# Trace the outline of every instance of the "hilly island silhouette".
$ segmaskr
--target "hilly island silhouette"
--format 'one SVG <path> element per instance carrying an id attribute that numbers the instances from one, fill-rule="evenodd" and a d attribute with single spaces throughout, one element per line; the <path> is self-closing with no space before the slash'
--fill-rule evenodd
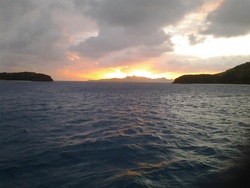
<path id="1" fill-rule="evenodd" d="M 214 74 L 208 74 L 188 75 L 184 75 L 179 77 L 175 79 L 173 83 L 176 84 L 193 84 L 197 83 L 208 84 L 250 84 L 250 62 L 246 62 L 246 63 L 239 65 L 233 68 L 220 73 Z"/>
<path id="2" fill-rule="evenodd" d="M 5 73 L 0 73 L 0 80 L 11 80 L 28 81 L 53 81 L 53 78 L 52 80 L 51 76 L 45 74 L 30 72 L 21 72 L 9 73 L 3 72 Z"/>

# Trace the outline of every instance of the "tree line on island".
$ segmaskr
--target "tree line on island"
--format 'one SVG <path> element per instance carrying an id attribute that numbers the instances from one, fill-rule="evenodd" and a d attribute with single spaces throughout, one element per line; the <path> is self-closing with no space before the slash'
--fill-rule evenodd
<path id="1" fill-rule="evenodd" d="M 189 75 L 184 75 L 179 77 L 175 79 L 173 83 L 176 84 L 192 84 L 196 83 L 209 84 L 250 84 L 250 62 L 246 62 L 246 63 L 239 65 L 233 68 L 220 73 L 214 74 L 209 74 Z"/>
<path id="2" fill-rule="evenodd" d="M 28 81 L 53 81 L 53 78 L 52 80 L 51 76 L 45 74 L 30 72 L 20 72 L 10 73 L 2 72 L 4 73 L 0 73 L 0 80 L 11 80 Z"/>

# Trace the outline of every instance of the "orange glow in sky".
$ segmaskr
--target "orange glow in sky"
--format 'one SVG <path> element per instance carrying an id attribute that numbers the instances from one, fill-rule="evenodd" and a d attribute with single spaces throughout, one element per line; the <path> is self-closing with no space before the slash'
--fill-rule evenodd
<path id="1" fill-rule="evenodd" d="M 247 41 L 241 41 L 240 38 L 234 39 L 215 39 L 209 36 L 204 41 L 199 44 L 194 45 L 190 45 L 187 36 L 193 34 L 197 34 L 198 30 L 207 27 L 204 23 L 208 14 L 215 10 L 223 4 L 224 0 L 217 0 L 212 2 L 207 2 L 193 12 L 185 16 L 180 22 L 173 26 L 169 26 L 163 29 L 167 33 L 173 33 L 171 40 L 174 45 L 174 53 L 180 55 L 203 58 L 214 57 L 221 55 L 227 55 L 228 53 L 236 55 L 244 54 L 248 54 L 248 46 L 242 44 Z M 77 80 L 81 81 L 88 80 L 93 80 L 117 78 L 124 78 L 128 76 L 134 76 L 152 78 L 150 79 L 161 78 L 174 79 L 186 73 L 177 66 L 175 69 L 168 70 L 167 68 L 162 69 L 161 66 L 155 66 L 155 62 L 164 62 L 163 57 L 157 57 L 153 59 L 139 58 L 135 61 L 122 62 L 122 66 L 113 67 L 114 65 L 109 66 L 101 65 L 98 60 L 87 59 L 74 52 L 67 52 L 67 58 L 71 64 L 66 68 L 61 70 L 60 75 L 68 80 Z M 213 72 L 199 70 L 196 72 L 192 71 L 192 69 L 186 68 L 189 73 L 216 73 L 215 70 L 209 70 Z M 231 46 L 231 48 L 222 48 L 228 42 L 227 46 Z M 235 49 L 234 46 L 242 46 L 242 48 Z M 110 60 L 106 60 L 105 59 L 104 64 Z M 73 67 L 78 67 L 77 69 Z"/>
<path id="2" fill-rule="evenodd" d="M 152 78 L 150 79 L 161 78 L 174 79 L 186 73 L 194 74 L 201 73 L 211 73 L 209 74 L 217 73 L 216 70 L 205 70 L 200 69 L 194 70 L 188 67 L 184 70 L 181 69 L 181 65 L 174 68 L 162 68 L 167 60 L 162 56 L 149 59 L 145 57 L 141 57 L 131 61 L 121 62 L 119 66 L 115 66 L 111 62 L 109 67 L 104 64 L 110 60 L 108 59 L 99 61 L 91 59 L 85 58 L 74 52 L 67 52 L 67 58 L 70 64 L 61 70 L 57 77 L 68 80 L 76 80 L 80 81 L 119 78 L 124 78 L 128 76 L 134 76 Z M 216 57 L 222 55 L 246 55 L 250 53 L 246 50 L 249 48 L 250 35 L 241 38 L 241 37 L 226 39 L 216 39 L 211 36 L 206 36 L 202 42 L 194 45 L 190 44 L 187 36 L 192 35 L 197 36 L 197 39 L 202 38 L 197 32 L 201 29 L 206 28 L 205 20 L 209 13 L 215 10 L 223 4 L 224 0 L 217 0 L 212 2 L 207 2 L 193 12 L 185 16 L 179 23 L 163 28 L 166 33 L 173 33 L 171 40 L 174 45 L 174 54 L 186 56 L 188 58 L 203 58 Z M 162 65 L 155 66 L 155 62 L 163 62 Z M 188 61 L 188 59 L 184 59 L 183 61 Z M 227 48 L 224 47 L 226 43 Z"/>
<path id="3" fill-rule="evenodd" d="M 106 78 L 104 79 L 117 78 L 124 78 L 128 76 L 134 76 L 150 78 L 152 79 L 166 77 L 164 78 L 171 79 L 176 78 L 179 74 L 176 75 L 175 73 L 171 74 L 172 73 L 156 73 L 155 71 L 148 69 L 150 68 L 144 69 L 139 69 L 134 68 L 124 71 L 120 68 L 114 68 L 109 71 L 111 72 L 102 71 L 104 72 L 99 72 L 99 78 L 93 78 L 95 79 Z"/>
<path id="4" fill-rule="evenodd" d="M 124 78 L 128 76 L 135 76 L 142 77 L 153 78 L 157 78 L 158 76 L 153 74 L 152 72 L 145 70 L 141 70 L 137 69 L 139 70 L 134 69 L 126 73 L 121 71 L 120 69 L 117 69 L 113 72 L 111 72 L 104 75 L 105 78 Z"/>
<path id="5" fill-rule="evenodd" d="M 178 71 L 165 72 L 163 73 L 148 69 L 147 70 L 139 69 L 134 69 L 123 71 L 122 68 L 108 68 L 102 69 L 94 68 L 96 69 L 88 70 L 81 70 L 63 69 L 59 71 L 58 70 L 57 76 L 60 80 L 79 81 L 96 80 L 103 79 L 120 78 L 124 78 L 128 76 L 132 76 L 145 77 L 153 79 L 159 78 L 174 79 L 184 74 L 186 74 L 186 72 Z M 200 72 L 188 72 L 191 74 L 197 74 L 201 73 L 208 74 L 218 73 L 218 71 L 216 72 L 198 71 Z"/>
<path id="6" fill-rule="evenodd" d="M 0 12 L 0 24 L 4 28 L 0 34 L 0 72 L 40 72 L 50 75 L 54 80 L 67 81 L 81 81 L 118 78 L 124 78 L 128 76 L 146 77 L 153 79 L 159 78 L 174 79 L 184 74 L 194 74 L 204 73 L 211 74 L 221 72 L 250 60 L 250 37 L 249 10 L 250 0 L 217 0 L 165 1 L 148 1 L 142 4 L 135 1 L 122 0 L 112 1 L 97 0 L 94 4 L 89 1 L 58 1 L 48 0 L 43 2 L 36 1 L 27 9 L 26 3 L 15 3 L 10 1 L 5 11 Z M 31 0 L 25 0 L 25 2 L 34 2 Z M 38 14 L 45 11 L 47 14 Z M 12 16 L 5 15 L 5 12 Z"/>
<path id="7" fill-rule="evenodd" d="M 136 70 L 132 71 L 129 75 L 130 76 L 138 76 L 142 77 L 153 78 L 153 74 L 151 72 L 144 70 Z"/>
<path id="8" fill-rule="evenodd" d="M 103 75 L 106 78 L 124 78 L 128 76 L 136 76 L 140 77 L 155 78 L 154 74 L 150 71 L 148 69 L 136 68 L 129 69 L 128 67 L 125 67 L 125 70 L 122 70 L 122 68 L 115 68 L 110 72 L 107 73 Z"/>
<path id="9" fill-rule="evenodd" d="M 125 73 L 121 72 L 121 70 L 119 69 L 114 69 L 114 71 L 112 72 L 110 72 L 104 75 L 104 78 L 109 78 L 107 79 L 112 78 L 124 78 L 128 75 Z"/>

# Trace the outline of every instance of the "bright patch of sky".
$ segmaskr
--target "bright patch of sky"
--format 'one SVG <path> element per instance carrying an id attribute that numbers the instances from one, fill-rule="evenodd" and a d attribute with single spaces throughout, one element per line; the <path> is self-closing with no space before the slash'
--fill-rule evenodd
<path id="1" fill-rule="evenodd" d="M 183 73 L 197 73 L 201 72 L 212 73 L 227 69 L 250 60 L 250 21 L 249 0 L 144 0 L 77 0 L 73 1 L 63 0 L 45 0 L 41 1 L 25 0 L 0 0 L 0 72 L 34 71 L 49 74 L 56 80 L 80 80 L 97 79 L 111 77 L 123 77 L 131 75 L 144 76 L 152 78 L 161 77 L 174 78 Z"/>

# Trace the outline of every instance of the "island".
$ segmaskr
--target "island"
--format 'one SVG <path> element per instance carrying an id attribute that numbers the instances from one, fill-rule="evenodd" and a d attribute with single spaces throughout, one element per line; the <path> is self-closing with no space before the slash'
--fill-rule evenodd
<path id="1" fill-rule="evenodd" d="M 16 72 L 12 73 L 2 72 L 4 73 L 0 73 L 0 80 L 8 80 L 25 81 L 43 81 L 50 82 L 54 80 L 51 77 L 51 76 L 45 74 L 30 72 Z"/>
<path id="2" fill-rule="evenodd" d="M 169 80 L 165 78 L 157 78 L 153 79 L 145 77 L 133 76 L 128 76 L 124 78 L 114 78 L 108 79 L 92 80 L 87 81 L 90 82 L 131 82 L 144 83 L 142 82 L 149 83 L 172 83 L 173 81 L 174 80 Z"/>
<path id="3" fill-rule="evenodd" d="M 176 84 L 193 84 L 197 83 L 206 84 L 250 84 L 250 62 L 246 62 L 246 63 L 239 65 L 233 68 L 220 73 L 214 74 L 209 74 L 189 75 L 184 75 L 179 77 L 175 79 L 173 83 Z"/>

